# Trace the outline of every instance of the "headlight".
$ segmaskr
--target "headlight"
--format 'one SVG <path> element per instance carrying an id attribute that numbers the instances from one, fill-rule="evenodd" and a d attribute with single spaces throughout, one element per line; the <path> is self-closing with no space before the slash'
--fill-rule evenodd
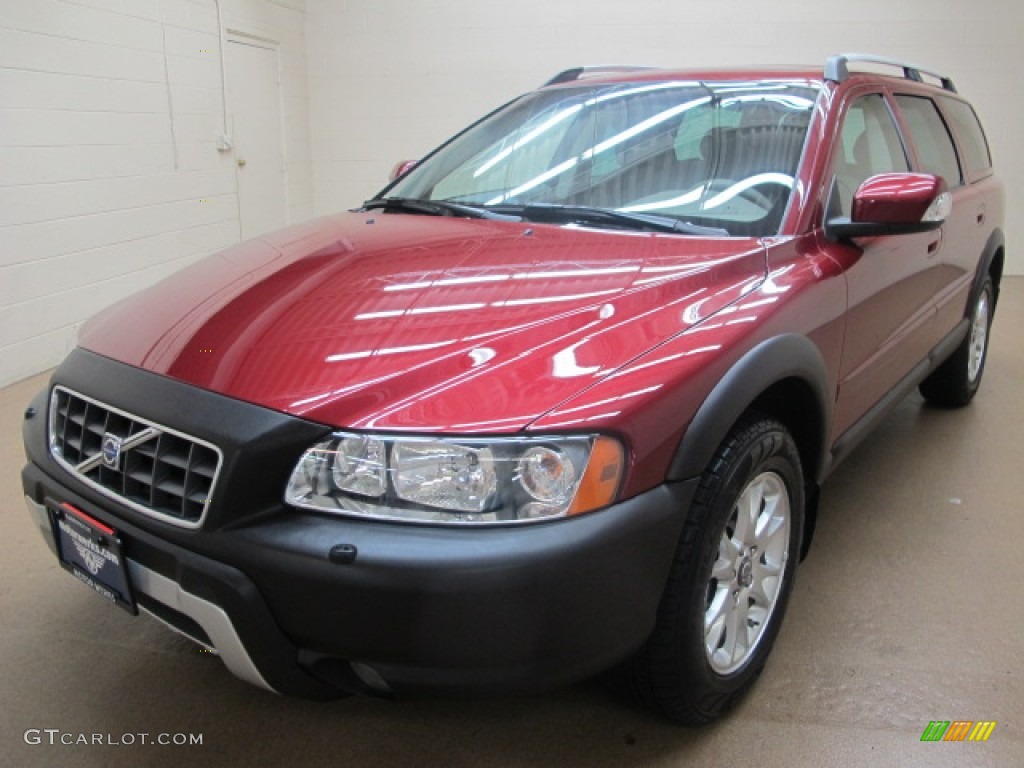
<path id="1" fill-rule="evenodd" d="M 479 513 L 486 510 L 497 489 L 493 452 L 487 447 L 475 449 L 439 441 L 421 442 L 400 442 L 393 445 L 391 465 L 395 489 L 399 498 L 420 505 L 462 512 Z"/>
<path id="2" fill-rule="evenodd" d="M 383 495 L 386 489 L 385 463 L 385 448 L 380 440 L 361 435 L 346 437 L 340 440 L 335 450 L 331 468 L 333 484 L 341 490 L 362 496 L 377 497 Z"/>
<path id="3" fill-rule="evenodd" d="M 502 523 L 546 519 L 581 513 L 607 506 L 614 500 L 623 471 L 623 448 L 615 439 L 592 435 L 549 438 L 446 439 L 378 436 L 337 433 L 307 450 L 292 472 L 285 495 L 286 502 L 293 506 L 383 519 L 451 523 Z"/>

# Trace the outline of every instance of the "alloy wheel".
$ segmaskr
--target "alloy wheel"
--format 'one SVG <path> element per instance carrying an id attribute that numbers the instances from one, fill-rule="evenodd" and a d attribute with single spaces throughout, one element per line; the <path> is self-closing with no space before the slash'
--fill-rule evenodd
<path id="1" fill-rule="evenodd" d="M 704 645 L 707 661 L 717 674 L 727 675 L 742 667 L 752 656 L 780 597 L 782 580 L 789 553 L 790 529 L 790 500 L 785 481 L 775 472 L 765 472 L 755 476 L 739 495 L 721 536 L 717 556 L 711 568 L 704 621 Z"/>

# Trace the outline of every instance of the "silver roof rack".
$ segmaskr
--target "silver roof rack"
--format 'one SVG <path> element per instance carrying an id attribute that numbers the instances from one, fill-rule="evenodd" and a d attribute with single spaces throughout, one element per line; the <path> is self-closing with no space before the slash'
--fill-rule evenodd
<path id="1" fill-rule="evenodd" d="M 609 66 L 585 66 L 568 69 L 563 71 L 544 83 L 543 87 L 579 80 L 588 77 L 612 74 L 625 74 L 634 72 L 647 71 L 654 69 L 653 67 L 637 66 L 622 66 L 613 65 Z"/>
<path id="2" fill-rule="evenodd" d="M 956 89 L 952 79 L 938 73 L 904 62 L 868 54 L 859 54 L 854 53 L 837 55 L 828 59 L 825 66 L 824 73 L 824 78 L 840 84 L 850 77 L 849 63 L 868 63 L 892 67 L 902 70 L 904 78 L 917 82 L 924 82 L 922 75 L 927 75 L 938 80 L 945 90 L 955 93 Z"/>

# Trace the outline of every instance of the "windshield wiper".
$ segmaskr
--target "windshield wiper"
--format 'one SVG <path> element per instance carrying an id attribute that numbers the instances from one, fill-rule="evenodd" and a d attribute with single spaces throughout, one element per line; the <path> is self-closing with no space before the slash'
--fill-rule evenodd
<path id="1" fill-rule="evenodd" d="M 728 231 L 724 229 L 693 224 L 674 217 L 623 211 L 598 207 L 535 203 L 522 206 L 510 206 L 506 205 L 482 207 L 443 200 L 432 200 L 398 197 L 374 198 L 365 202 L 360 210 L 379 210 L 441 216 L 454 216 L 470 218 L 506 221 L 520 221 L 527 220 L 543 223 L 572 223 L 600 226 L 605 225 L 639 230 L 709 236 L 728 236 Z"/>
<path id="2" fill-rule="evenodd" d="M 371 210 L 382 209 L 386 211 L 401 212 L 440 216 L 455 216 L 469 218 L 508 221 L 521 221 L 521 216 L 495 212 L 479 207 L 444 201 L 396 197 L 385 197 L 372 199 L 364 202 L 361 210 Z"/>
<path id="3" fill-rule="evenodd" d="M 523 206 L 500 206 L 499 210 L 510 214 L 514 213 L 521 215 L 523 219 L 545 223 L 573 223 L 595 225 L 609 225 L 638 230 L 710 236 L 728 236 L 728 231 L 724 229 L 693 224 L 674 217 L 622 211 L 597 207 L 536 203 Z"/>

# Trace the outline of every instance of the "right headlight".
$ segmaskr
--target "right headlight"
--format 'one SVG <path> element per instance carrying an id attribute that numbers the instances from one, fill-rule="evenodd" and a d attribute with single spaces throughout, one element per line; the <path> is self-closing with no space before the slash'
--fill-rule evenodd
<path id="1" fill-rule="evenodd" d="M 613 503 L 624 469 L 624 452 L 618 440 L 600 435 L 516 438 L 428 438 L 357 434 L 338 432 L 308 449 L 294 468 L 286 490 L 285 502 L 297 507 L 383 519 L 464 524 L 517 522 L 555 518 L 591 511 Z"/>

